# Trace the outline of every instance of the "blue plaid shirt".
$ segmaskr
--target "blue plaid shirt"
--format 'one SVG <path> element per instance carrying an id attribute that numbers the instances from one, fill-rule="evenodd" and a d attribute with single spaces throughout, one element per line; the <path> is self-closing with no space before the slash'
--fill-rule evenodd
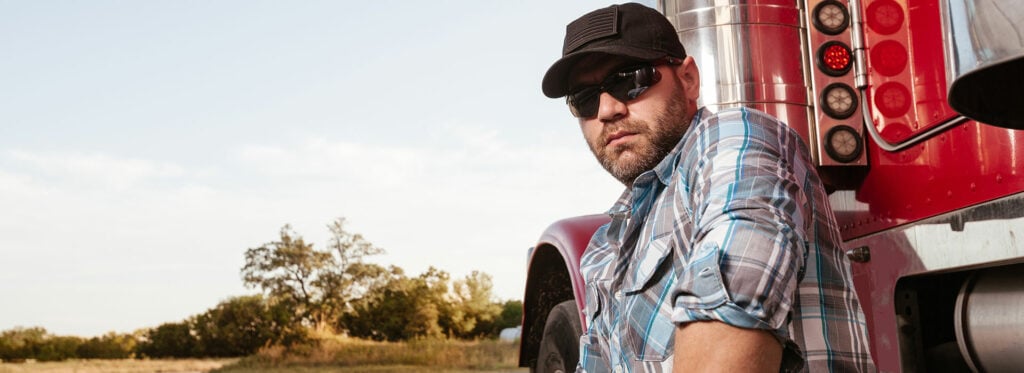
<path id="1" fill-rule="evenodd" d="M 840 235 L 823 187 L 799 135 L 786 125 L 760 111 L 736 108 L 715 114 L 701 108 L 677 147 L 653 169 L 639 176 L 610 210 L 611 222 L 597 230 L 580 263 L 585 282 L 587 329 L 581 339 L 580 368 L 590 373 L 671 371 L 675 326 L 688 322 L 712 320 L 743 328 L 767 329 L 784 345 L 782 371 L 875 371 L 869 352 L 865 319 L 854 291 L 850 269 L 842 249 Z"/>

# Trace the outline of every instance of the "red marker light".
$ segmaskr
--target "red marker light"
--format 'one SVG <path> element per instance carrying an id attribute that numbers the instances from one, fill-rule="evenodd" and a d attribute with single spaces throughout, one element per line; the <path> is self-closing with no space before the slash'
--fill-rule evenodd
<path id="1" fill-rule="evenodd" d="M 852 65 L 852 53 L 846 45 L 840 42 L 835 41 L 831 41 L 824 44 L 818 51 L 818 59 L 819 67 L 825 73 L 832 76 L 839 76 L 843 75 L 849 71 Z"/>
<path id="2" fill-rule="evenodd" d="M 908 55 L 907 51 L 902 44 L 892 40 L 885 40 L 875 45 L 871 50 L 871 62 L 876 71 L 886 76 L 893 76 L 903 71 L 908 61 Z"/>
<path id="3" fill-rule="evenodd" d="M 907 87 L 896 82 L 888 82 L 882 84 L 875 89 L 874 97 L 874 101 L 877 108 L 884 116 L 892 118 L 901 116 L 907 113 L 911 105 L 911 94 Z"/>
<path id="4" fill-rule="evenodd" d="M 827 67 L 833 70 L 842 70 L 849 66 L 850 60 L 850 53 L 843 46 L 837 45 L 831 45 L 825 49 L 823 56 L 823 61 Z"/>
<path id="5" fill-rule="evenodd" d="M 880 34 L 886 35 L 894 33 L 902 27 L 904 20 L 904 15 L 902 7 L 895 0 L 878 0 L 873 2 L 867 9 L 867 23 L 870 28 Z"/>

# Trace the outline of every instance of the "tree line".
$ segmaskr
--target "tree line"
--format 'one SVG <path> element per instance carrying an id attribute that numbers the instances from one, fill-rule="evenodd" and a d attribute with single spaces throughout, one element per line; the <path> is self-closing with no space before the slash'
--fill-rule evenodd
<path id="1" fill-rule="evenodd" d="M 432 267 L 417 276 L 408 276 L 401 267 L 372 264 L 365 259 L 385 252 L 360 235 L 346 230 L 345 219 L 341 218 L 329 224 L 330 238 L 324 249 L 307 242 L 287 225 L 281 229 L 277 239 L 246 251 L 241 276 L 246 286 L 260 290 L 260 294 L 228 298 L 205 312 L 178 322 L 170 322 L 128 334 L 111 333 L 91 338 L 52 335 L 42 328 L 15 328 L 0 333 L 0 359 L 7 361 L 30 359 L 48 361 L 78 358 L 116 359 L 133 357 L 148 358 L 227 357 L 248 355 L 267 345 L 315 344 L 319 335 L 340 335 L 382 341 L 399 341 L 421 338 L 450 338 L 467 339 L 496 338 L 502 329 L 519 325 L 521 315 L 521 301 L 496 301 L 492 292 L 492 278 L 484 272 L 475 271 L 461 279 L 452 280 L 447 272 Z"/>

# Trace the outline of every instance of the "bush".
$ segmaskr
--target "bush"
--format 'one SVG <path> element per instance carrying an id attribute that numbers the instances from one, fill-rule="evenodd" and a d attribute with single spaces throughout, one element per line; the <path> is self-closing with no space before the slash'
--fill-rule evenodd
<path id="1" fill-rule="evenodd" d="M 77 358 L 77 350 L 83 341 L 81 338 L 70 336 L 48 336 L 35 348 L 34 355 L 35 359 L 41 361 L 60 361 Z"/>
<path id="2" fill-rule="evenodd" d="M 439 337 L 443 335 L 439 320 L 441 314 L 438 290 L 446 290 L 447 273 L 432 270 L 416 278 L 408 278 L 397 268 L 392 270 L 392 275 L 387 281 L 369 290 L 365 296 L 353 302 L 351 311 L 342 316 L 339 320 L 338 328 L 346 331 L 353 337 L 370 339 L 378 341 L 396 341 L 427 337 Z M 441 278 L 445 281 L 433 281 Z"/>
<path id="3" fill-rule="evenodd" d="M 176 323 L 166 323 L 148 331 L 144 340 L 138 344 L 137 352 L 143 356 L 154 358 L 178 358 L 195 357 L 200 355 L 199 342 L 197 338 L 192 333 L 192 329 L 187 321 Z"/>
<path id="4" fill-rule="evenodd" d="M 195 318 L 194 331 L 200 342 L 200 351 L 203 356 L 224 357 L 244 356 L 254 353 L 261 347 L 276 343 L 289 345 L 305 339 L 303 330 L 295 330 L 293 319 L 294 313 L 282 308 L 282 306 L 268 304 L 261 295 L 254 295 L 231 298 Z"/>
<path id="5" fill-rule="evenodd" d="M 7 361 L 16 361 L 36 358 L 36 352 L 40 347 L 47 336 L 46 330 L 40 327 L 27 328 L 21 327 L 17 327 L 0 333 L 0 359 Z"/>
<path id="6" fill-rule="evenodd" d="M 77 349 L 77 354 L 79 358 L 88 359 L 123 359 L 132 357 L 136 346 L 136 342 L 132 335 L 124 334 L 119 334 L 111 332 L 103 336 L 90 338 L 81 343 Z"/>
<path id="7" fill-rule="evenodd" d="M 77 350 L 83 342 L 82 338 L 67 336 L 55 336 L 48 333 L 44 328 L 38 327 L 28 328 L 18 327 L 0 333 L 0 359 L 7 361 L 23 361 L 29 359 L 33 359 L 41 361 L 60 361 L 78 357 Z"/>

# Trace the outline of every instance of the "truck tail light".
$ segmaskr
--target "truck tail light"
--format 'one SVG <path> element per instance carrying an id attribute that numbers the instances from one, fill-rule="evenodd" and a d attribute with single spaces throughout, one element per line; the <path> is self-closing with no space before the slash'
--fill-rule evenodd
<path id="1" fill-rule="evenodd" d="M 898 117 L 904 115 L 909 109 L 911 105 L 911 100 L 910 91 L 903 85 L 896 82 L 888 82 L 879 86 L 875 91 L 874 100 L 876 106 L 881 113 L 887 117 Z"/>
<path id="2" fill-rule="evenodd" d="M 870 58 L 873 67 L 881 74 L 888 76 L 894 76 L 902 72 L 907 64 L 908 60 L 908 54 L 906 48 L 898 42 L 891 40 L 885 40 L 877 44 L 871 49 Z"/>
<path id="3" fill-rule="evenodd" d="M 865 155 L 864 132 L 861 112 L 867 99 L 855 88 L 854 64 L 862 58 L 868 63 L 868 57 L 856 57 L 850 44 L 855 34 L 862 24 L 860 5 L 851 0 L 806 0 L 805 4 L 804 21 L 808 45 L 802 50 L 806 59 L 807 77 L 813 91 L 811 102 L 814 112 L 813 134 L 817 140 L 814 144 L 816 161 L 821 166 L 843 166 L 826 168 L 832 172 L 839 172 L 831 177 L 827 176 L 833 183 L 832 187 L 851 190 L 856 184 L 844 178 L 842 168 L 866 166 L 868 161 Z M 865 1 L 882 1 L 878 0 L 860 0 Z"/>
<path id="4" fill-rule="evenodd" d="M 853 162 L 859 158 L 863 149 L 863 143 L 860 134 L 853 128 L 847 125 L 837 125 L 829 130 L 825 136 L 825 149 L 829 156 L 837 161 L 844 163 Z"/>
<path id="5" fill-rule="evenodd" d="M 901 28 L 904 18 L 902 7 L 896 1 L 890 0 L 877 0 L 867 7 L 867 23 L 870 28 L 876 32 L 883 35 L 888 35 L 896 32 Z"/>
<path id="6" fill-rule="evenodd" d="M 824 89 L 820 99 L 820 104 L 824 112 L 832 118 L 841 119 L 845 119 L 851 116 L 856 112 L 858 103 L 856 93 L 849 85 L 842 83 L 832 83 Z"/>
<path id="7" fill-rule="evenodd" d="M 846 7 L 841 3 L 835 0 L 825 0 L 818 4 L 813 11 L 813 23 L 816 28 L 823 33 L 830 35 L 837 35 L 846 29 L 849 24 L 849 13 Z"/>
<path id="8" fill-rule="evenodd" d="M 852 53 L 849 47 L 841 42 L 835 41 L 829 41 L 820 47 L 817 54 L 819 67 L 826 74 L 832 76 L 841 76 L 847 73 L 852 68 Z"/>

